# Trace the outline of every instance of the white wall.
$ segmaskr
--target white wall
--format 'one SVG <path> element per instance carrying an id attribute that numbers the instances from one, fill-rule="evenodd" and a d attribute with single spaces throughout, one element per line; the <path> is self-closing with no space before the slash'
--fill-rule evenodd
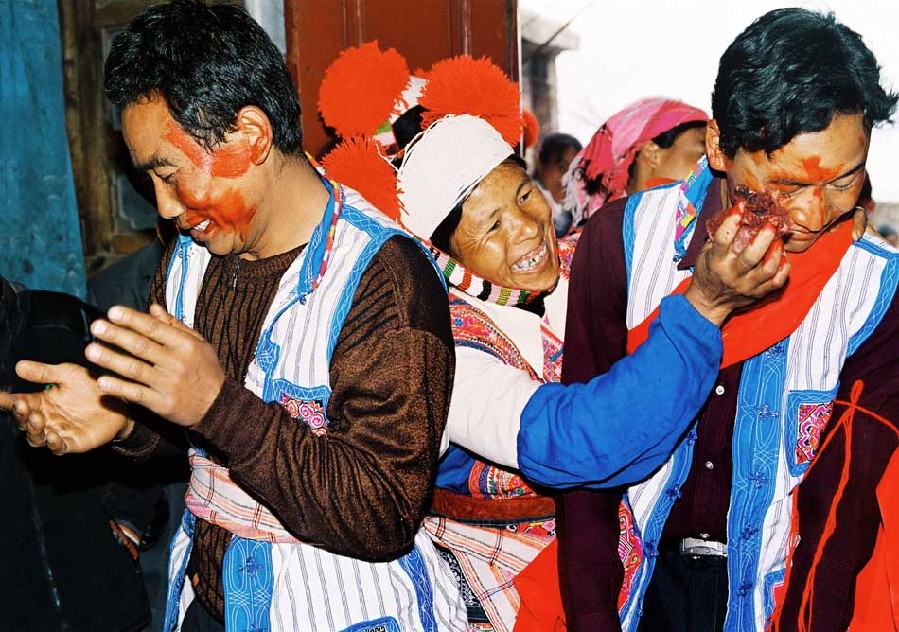
<path id="1" fill-rule="evenodd" d="M 711 94 L 719 57 L 734 38 L 757 17 L 774 8 L 797 5 L 818 10 L 833 10 L 840 21 L 861 34 L 883 68 L 884 83 L 899 92 L 899 0 L 846 0 L 781 2 L 774 0 L 647 0 L 637 1 L 611 0 L 519 0 L 521 6 L 563 22 L 574 16 L 571 27 L 580 37 L 580 50 L 561 53 L 556 62 L 558 82 L 559 130 L 571 133 L 585 143 L 606 117 L 642 96 L 659 95 L 677 97 L 710 111 Z M 876 200 L 882 202 L 899 202 L 899 129 L 899 125 L 875 130 L 868 161 Z"/>
<path id="2" fill-rule="evenodd" d="M 284 0 L 244 0 L 244 5 L 247 10 L 263 27 L 279 49 L 281 53 L 286 55 L 286 44 L 284 14 Z"/>

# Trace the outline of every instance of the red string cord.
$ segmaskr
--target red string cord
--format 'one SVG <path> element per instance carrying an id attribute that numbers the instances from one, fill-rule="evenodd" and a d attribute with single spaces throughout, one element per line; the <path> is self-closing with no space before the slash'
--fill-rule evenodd
<path id="1" fill-rule="evenodd" d="M 835 532 L 837 508 L 847 484 L 850 470 L 852 453 L 852 431 L 856 412 L 863 413 L 892 430 L 899 437 L 899 430 L 886 418 L 858 405 L 858 401 L 864 389 L 864 382 L 858 379 L 853 385 L 850 394 L 850 401 L 835 400 L 834 404 L 846 407 L 832 431 L 822 444 L 818 452 L 818 458 L 812 461 L 806 472 L 806 478 L 820 458 L 820 454 L 826 449 L 842 427 L 845 433 L 845 459 L 836 493 L 829 509 L 822 537 L 814 556 L 808 578 L 804 587 L 800 607 L 797 632 L 810 632 L 812 628 L 812 618 L 815 582 L 817 572 L 825 546 Z M 776 607 L 772 617 L 772 632 L 779 632 L 782 603 Z M 789 586 L 792 569 L 788 560 L 784 586 Z M 794 516 L 798 497 L 798 492 L 794 501 Z M 794 529 L 794 536 L 798 529 L 798 523 Z M 795 542 L 792 536 L 788 541 Z"/>

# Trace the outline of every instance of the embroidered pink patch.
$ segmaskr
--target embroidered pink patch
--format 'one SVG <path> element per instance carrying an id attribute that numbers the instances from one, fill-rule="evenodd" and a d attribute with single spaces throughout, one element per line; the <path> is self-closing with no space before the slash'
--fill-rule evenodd
<path id="1" fill-rule="evenodd" d="M 304 421 L 312 430 L 316 435 L 320 436 L 326 434 L 327 430 L 326 425 L 326 420 L 324 408 L 320 402 L 313 400 L 303 400 L 294 398 L 283 392 L 278 403 L 296 420 Z"/>
<path id="2" fill-rule="evenodd" d="M 622 502 L 619 506 L 619 534 L 618 553 L 624 568 L 624 577 L 618 601 L 619 610 L 624 606 L 631 591 L 637 572 L 642 564 L 643 556 L 643 549 L 641 541 L 636 532 L 635 519 L 629 508 Z"/>
<path id="3" fill-rule="evenodd" d="M 517 474 L 480 461 L 475 461 L 469 473 L 469 491 L 474 497 L 493 498 L 515 498 L 523 496 L 537 496 L 536 492 Z"/>
<path id="4" fill-rule="evenodd" d="M 832 401 L 825 404 L 800 404 L 798 415 L 798 433 L 796 449 L 796 464 L 801 464 L 809 462 L 814 458 L 819 448 L 821 432 L 827 424 L 831 416 L 833 408 Z"/>

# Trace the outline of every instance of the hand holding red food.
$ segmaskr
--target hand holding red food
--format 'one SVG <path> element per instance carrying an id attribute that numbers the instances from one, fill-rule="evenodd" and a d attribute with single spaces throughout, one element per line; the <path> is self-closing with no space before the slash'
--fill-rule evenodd
<path id="1" fill-rule="evenodd" d="M 712 218 L 707 225 L 710 238 L 698 256 L 693 275 L 684 295 L 703 316 L 713 323 L 721 325 L 733 311 L 743 308 L 783 287 L 787 281 L 790 265 L 784 253 L 783 236 L 788 225 L 788 216 L 768 194 L 753 196 L 746 190 L 741 192 L 737 204 Z"/>
<path id="2" fill-rule="evenodd" d="M 766 223 L 771 225 L 775 231 L 775 238 L 782 238 L 789 231 L 790 217 L 788 211 L 781 206 L 767 191 L 755 192 L 749 190 L 746 186 L 741 184 L 736 186 L 733 191 L 736 201 L 733 207 L 721 211 L 707 221 L 707 231 L 709 235 L 714 235 L 728 216 L 736 210 L 741 213 L 739 228 L 733 242 L 734 246 L 738 251 L 744 249 L 762 229 Z"/>

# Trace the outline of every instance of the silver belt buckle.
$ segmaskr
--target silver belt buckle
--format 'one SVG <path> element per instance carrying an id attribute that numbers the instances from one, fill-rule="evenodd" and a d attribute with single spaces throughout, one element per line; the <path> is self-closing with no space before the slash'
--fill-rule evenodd
<path id="1" fill-rule="evenodd" d="M 719 542 L 694 538 L 686 538 L 680 541 L 679 549 L 681 555 L 690 556 L 704 556 L 727 557 L 727 545 L 723 543 Z"/>

